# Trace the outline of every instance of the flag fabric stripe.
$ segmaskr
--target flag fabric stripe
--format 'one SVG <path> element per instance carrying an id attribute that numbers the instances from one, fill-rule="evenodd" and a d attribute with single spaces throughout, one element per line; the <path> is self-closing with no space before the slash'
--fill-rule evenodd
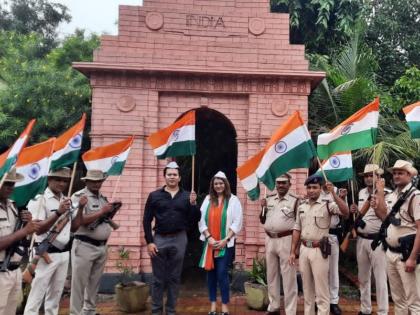
<path id="1" fill-rule="evenodd" d="M 104 172 L 108 172 L 112 169 L 114 165 L 118 163 L 120 164 L 125 162 L 128 156 L 130 149 L 125 150 L 125 151 L 118 153 L 113 156 L 95 159 L 96 160 L 87 160 L 83 158 L 86 166 L 87 170 L 100 170 Z M 116 168 L 120 168 L 117 165 Z"/>
<path id="2" fill-rule="evenodd" d="M 328 133 L 320 134 L 318 137 L 318 154 L 321 159 L 326 159 L 337 151 L 346 151 L 358 149 L 370 146 L 375 143 L 379 116 L 379 98 L 376 99 L 345 120 Z"/>
<path id="3" fill-rule="evenodd" d="M 403 110 L 406 116 L 406 120 L 409 128 L 410 130 L 411 136 L 413 139 L 420 138 L 420 102 L 416 102 L 416 103 L 410 105 L 403 108 Z"/>
<path id="4" fill-rule="evenodd" d="M 255 200 L 259 198 L 260 192 L 259 184 L 259 180 L 255 172 L 264 154 L 264 150 L 261 151 L 249 159 L 244 164 L 237 168 L 237 173 L 240 180 L 243 186 L 251 200 Z"/>
<path id="5" fill-rule="evenodd" d="M 83 160 L 86 162 L 93 160 L 95 160 L 109 157 L 111 158 L 120 154 L 125 151 L 131 146 L 134 139 L 134 138 L 135 137 L 131 136 L 128 138 L 120 141 L 107 145 L 95 148 L 88 151 L 83 154 Z"/>
<path id="6" fill-rule="evenodd" d="M 351 152 L 344 152 L 335 154 L 328 159 L 322 163 L 322 167 L 326 175 L 328 180 L 332 182 L 336 182 L 345 181 L 353 178 L 353 172 L 352 159 Z M 322 172 L 319 168 L 316 173 L 322 177 Z"/>
<path id="7" fill-rule="evenodd" d="M 21 207 L 24 206 L 32 199 L 37 195 L 41 193 L 45 190 L 45 188 L 47 185 L 48 178 L 47 176 L 43 176 L 43 177 L 24 186 L 16 186 L 13 193 L 11 197 L 11 199 L 15 201 L 17 207 Z"/>
<path id="8" fill-rule="evenodd" d="M 166 142 L 162 145 L 154 149 L 154 154 L 158 157 L 168 153 L 175 142 L 176 142 L 176 145 L 184 145 L 183 142 L 188 142 L 187 146 L 188 145 L 194 145 L 195 147 L 195 125 L 188 125 L 182 127 L 176 130 L 179 130 L 176 136 L 172 137 Z M 184 148 L 187 149 L 189 148 Z"/>

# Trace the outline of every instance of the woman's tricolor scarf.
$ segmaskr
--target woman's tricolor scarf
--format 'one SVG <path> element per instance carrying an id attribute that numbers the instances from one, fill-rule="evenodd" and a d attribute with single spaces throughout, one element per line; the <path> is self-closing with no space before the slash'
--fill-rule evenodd
<path id="1" fill-rule="evenodd" d="M 228 201 L 224 199 L 222 211 L 220 211 L 220 206 L 213 207 L 210 200 L 206 212 L 205 217 L 205 221 L 209 231 L 212 237 L 216 240 L 223 240 L 226 236 L 227 230 L 226 228 Z M 226 247 L 215 252 L 213 248 L 209 243 L 207 239 L 205 239 L 202 255 L 199 263 L 199 267 L 203 268 L 208 271 L 214 269 L 214 262 L 213 258 L 223 257 L 226 251 Z"/>

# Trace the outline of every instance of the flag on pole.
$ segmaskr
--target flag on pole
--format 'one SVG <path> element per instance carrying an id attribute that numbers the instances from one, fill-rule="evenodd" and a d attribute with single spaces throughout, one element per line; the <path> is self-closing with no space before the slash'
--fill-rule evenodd
<path id="1" fill-rule="evenodd" d="M 413 139 L 420 138 L 420 101 L 403 108 L 406 118 L 406 120 L 410 130 L 411 136 Z"/>
<path id="2" fill-rule="evenodd" d="M 256 170 L 260 163 L 265 151 L 261 149 L 261 151 L 252 157 L 243 164 L 237 168 L 237 173 L 240 180 L 250 199 L 252 200 L 256 200 L 259 198 L 260 194 L 259 180 L 256 173 Z"/>
<path id="3" fill-rule="evenodd" d="M 171 125 L 150 135 L 147 139 L 158 159 L 164 159 L 168 157 L 175 157 L 180 156 L 195 155 L 196 151 L 195 132 L 195 111 L 190 111 L 181 118 Z"/>
<path id="4" fill-rule="evenodd" d="M 375 98 L 375 100 L 361 109 L 341 123 L 328 133 L 320 134 L 318 137 L 317 149 L 318 155 L 321 159 L 328 159 L 328 157 L 337 152 L 349 151 L 363 148 L 371 146 L 376 142 L 376 137 L 378 125 L 379 113 L 379 98 Z"/>
<path id="5" fill-rule="evenodd" d="M 81 120 L 57 138 L 54 147 L 54 152 L 52 157 L 51 168 L 52 170 L 56 170 L 68 165 L 73 164 L 78 158 L 80 153 L 82 142 L 83 136 L 83 132 L 85 125 L 86 118 L 86 114 L 83 113 Z"/>
<path id="6" fill-rule="evenodd" d="M 272 191 L 275 186 L 275 179 L 279 176 L 294 168 L 309 167 L 310 161 L 316 154 L 314 145 L 306 126 L 298 111 L 297 111 L 288 118 L 288 120 L 279 128 L 278 128 L 264 149 L 264 154 L 259 165 L 256 170 L 256 174 L 260 180 Z"/>
<path id="7" fill-rule="evenodd" d="M 23 149 L 16 164 L 16 171 L 25 177 L 23 180 L 16 183 L 14 191 L 11 197 L 16 203 L 17 207 L 25 206 L 29 200 L 33 198 L 38 194 L 44 191 L 47 184 L 47 178 L 50 166 L 50 159 L 52 155 L 56 138 L 52 138 L 44 142 Z"/>
<path id="8" fill-rule="evenodd" d="M 342 152 L 340 153 L 336 153 L 329 158 L 329 159 L 322 162 L 322 167 L 326 175 L 327 179 L 331 182 L 339 182 L 348 180 L 353 178 L 353 174 L 352 157 L 351 152 Z M 316 173 L 317 174 L 323 177 L 321 169 L 318 169 Z"/>
<path id="9" fill-rule="evenodd" d="M 132 144 L 134 140 L 134 136 L 131 136 L 126 139 L 112 144 L 92 149 L 86 152 L 81 156 L 88 171 L 89 170 L 100 170 L 105 173 L 109 176 L 114 175 L 121 175 L 129 154 Z"/>
<path id="10" fill-rule="evenodd" d="M 20 154 L 22 150 L 26 145 L 33 127 L 36 121 L 34 118 L 28 124 L 17 140 L 15 142 L 11 148 L 10 148 L 0 156 L 0 178 L 4 177 L 4 174 L 9 172 L 15 165 Z"/>

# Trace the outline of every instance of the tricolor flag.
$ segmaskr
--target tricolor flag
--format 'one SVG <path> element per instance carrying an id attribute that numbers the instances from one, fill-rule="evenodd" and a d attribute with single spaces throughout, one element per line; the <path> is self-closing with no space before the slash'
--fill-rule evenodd
<path id="1" fill-rule="evenodd" d="M 275 179 L 288 171 L 295 168 L 309 167 L 310 161 L 315 155 L 315 149 L 309 133 L 299 113 L 295 112 L 274 134 L 264 149 L 264 154 L 259 165 L 256 170 L 257 177 L 272 191 L 275 186 Z"/>
<path id="2" fill-rule="evenodd" d="M 171 125 L 150 135 L 147 139 L 158 159 L 164 159 L 167 157 L 175 157 L 180 156 L 195 155 L 196 151 L 195 134 L 195 111 L 189 111 L 180 119 Z"/>
<path id="3" fill-rule="evenodd" d="M 9 172 L 15 165 L 20 154 L 22 150 L 26 145 L 33 127 L 36 121 L 34 118 L 28 124 L 17 140 L 15 142 L 11 148 L 10 148 L 0 156 L 0 178 L 4 177 L 4 174 Z"/>
<path id="4" fill-rule="evenodd" d="M 317 149 L 318 155 L 321 159 L 327 159 L 333 154 L 337 152 L 349 151 L 363 148 L 371 146 L 376 142 L 376 138 L 379 114 L 379 98 L 375 98 L 371 103 L 364 107 L 341 123 L 328 133 L 320 134 L 318 137 Z"/>
<path id="5" fill-rule="evenodd" d="M 16 183 L 14 191 L 11 197 L 16 203 L 17 207 L 25 206 L 29 200 L 33 198 L 38 194 L 44 191 L 47 184 L 47 180 L 50 164 L 50 159 L 52 155 L 54 145 L 56 138 L 52 138 L 44 142 L 23 149 L 16 164 L 16 171 L 25 177 L 23 180 Z"/>
<path id="6" fill-rule="evenodd" d="M 260 194 L 259 180 L 256 174 L 256 170 L 260 163 L 265 151 L 261 149 L 261 151 L 249 159 L 244 164 L 237 168 L 237 173 L 240 180 L 243 186 L 251 200 L 256 200 L 259 198 Z"/>
<path id="7" fill-rule="evenodd" d="M 420 101 L 405 107 L 404 106 L 403 110 L 405 114 L 407 123 L 409 127 L 411 133 L 411 137 L 414 139 L 416 138 L 420 138 Z"/>
<path id="8" fill-rule="evenodd" d="M 134 136 L 130 136 L 130 137 L 124 140 L 108 145 L 92 149 L 86 152 L 81 156 L 86 166 L 87 170 L 100 170 L 105 173 L 109 176 L 114 175 L 120 175 L 122 172 L 129 154 L 132 144 L 134 140 Z"/>
<path id="9" fill-rule="evenodd" d="M 52 157 L 51 168 L 52 170 L 56 170 L 65 166 L 69 165 L 73 163 L 78 159 L 81 148 L 83 135 L 83 131 L 85 126 L 86 116 L 87 115 L 83 114 L 81 120 L 57 138 L 54 148 L 54 152 Z"/>
<path id="10" fill-rule="evenodd" d="M 353 178 L 353 174 L 352 157 L 351 152 L 340 152 L 342 153 L 337 153 L 333 155 L 327 160 L 322 162 L 322 167 L 329 182 L 339 182 L 348 180 Z M 316 174 L 323 176 L 321 169 L 317 170 Z"/>

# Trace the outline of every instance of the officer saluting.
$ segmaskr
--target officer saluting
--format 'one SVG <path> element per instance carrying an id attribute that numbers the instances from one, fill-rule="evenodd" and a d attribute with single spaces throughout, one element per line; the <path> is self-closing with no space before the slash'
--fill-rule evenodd
<path id="1" fill-rule="evenodd" d="M 296 268 L 288 263 L 290 251 L 293 229 L 295 222 L 296 211 L 299 201 L 297 197 L 289 193 L 291 175 L 286 173 L 276 179 L 276 194 L 261 200 L 261 204 L 263 208 L 260 218 L 262 224 L 264 224 L 264 228 L 267 235 L 265 242 L 266 250 L 267 278 L 270 304 L 269 304 L 267 314 L 280 314 L 280 276 L 282 276 L 284 296 L 285 311 L 286 315 L 295 315 L 297 306 L 297 291 Z"/>
<path id="2" fill-rule="evenodd" d="M 311 175 L 305 182 L 308 198 L 299 205 L 297 211 L 296 223 L 294 227 L 289 263 L 295 265 L 296 255 L 295 253 L 299 239 L 303 245 L 300 249 L 300 253 L 299 264 L 302 277 L 304 296 L 304 315 L 315 315 L 315 301 L 317 305 L 319 315 L 329 315 L 330 311 L 329 275 L 329 256 L 331 252 L 331 248 L 328 240 L 330 224 L 332 215 L 337 214 L 347 217 L 349 212 L 347 204 L 335 193 L 333 184 L 329 182 L 326 183 L 327 190 L 331 193 L 334 202 L 324 201 L 320 196 L 323 182 L 323 178 L 317 175 Z"/>
<path id="3" fill-rule="evenodd" d="M 4 261 L 10 253 L 10 248 L 16 242 L 20 241 L 28 235 L 38 231 L 40 227 L 39 223 L 32 221 L 32 215 L 27 211 L 20 211 L 20 219 L 27 224 L 21 229 L 15 230 L 15 227 L 19 227 L 18 220 L 19 222 L 18 212 L 14 204 L 9 198 L 13 191 L 15 183 L 25 178 L 20 174 L 16 173 L 16 169 L 12 169 L 8 174 L 0 190 L 0 265 L 3 265 Z M 22 280 L 22 275 L 19 266 L 20 257 L 16 254 L 10 257 L 10 263 L 0 273 L 0 315 L 6 315 L 15 314 L 21 290 Z"/>
<path id="4" fill-rule="evenodd" d="M 396 188 L 391 194 L 384 196 L 384 184 L 383 180 L 378 182 L 377 186 L 378 190 L 377 197 L 372 199 L 372 206 L 377 208 L 377 214 L 386 222 L 387 213 L 395 213 L 394 217 L 386 231 L 386 244 L 388 248 L 386 253 L 387 259 L 387 271 L 396 315 L 409 314 L 420 314 L 420 294 L 416 278 L 416 274 L 420 278 L 420 262 L 418 256 L 420 245 L 420 191 L 416 189 L 411 182 L 412 178 L 418 174 L 416 170 L 409 161 L 397 160 L 392 168 L 387 169 L 393 174 L 393 181 Z M 405 201 L 400 206 L 393 208 L 400 198 Z"/>

